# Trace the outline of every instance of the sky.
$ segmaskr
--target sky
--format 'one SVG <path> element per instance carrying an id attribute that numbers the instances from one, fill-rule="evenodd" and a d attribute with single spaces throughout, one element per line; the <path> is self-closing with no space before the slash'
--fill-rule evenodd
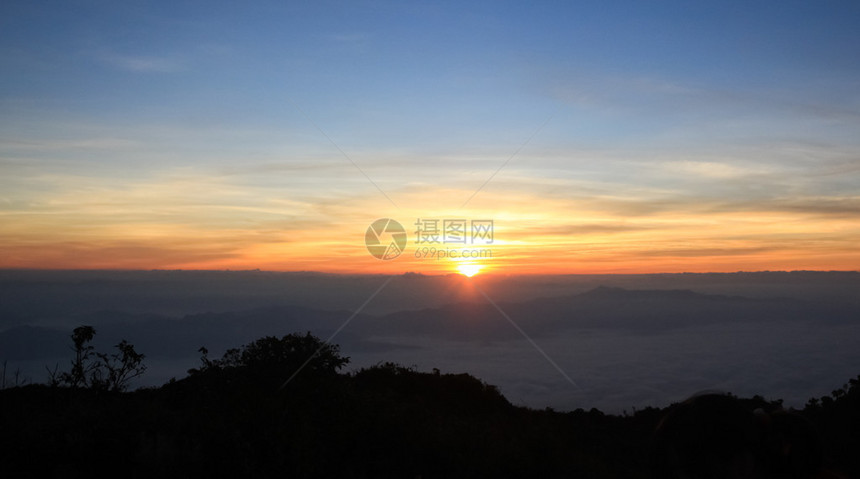
<path id="1" fill-rule="evenodd" d="M 780 270 L 860 270 L 860 3 L 852 1 L 672 2 L 187 2 L 3 1 L 0 9 L 0 268 L 191 269 L 254 269 L 348 273 L 450 273 L 465 264 L 499 273 L 631 273 Z M 423 220 L 493 221 L 492 243 L 417 242 Z M 369 225 L 381 217 L 400 222 L 409 238 L 399 257 L 380 261 L 366 247 Z M 382 244 L 392 243 L 391 231 L 382 231 Z"/>

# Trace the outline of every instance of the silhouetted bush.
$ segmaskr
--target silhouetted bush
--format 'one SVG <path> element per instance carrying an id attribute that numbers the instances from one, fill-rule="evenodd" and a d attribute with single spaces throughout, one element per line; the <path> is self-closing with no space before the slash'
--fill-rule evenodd
<path id="1" fill-rule="evenodd" d="M 123 339 L 116 347 L 119 352 L 110 354 L 96 352 L 90 343 L 96 334 L 96 330 L 91 326 L 84 326 L 76 327 L 71 336 L 75 355 L 71 362 L 71 367 L 69 371 L 57 373 L 56 367 L 53 371 L 48 368 L 49 378 L 49 384 L 56 386 L 66 386 L 74 388 L 83 387 L 114 391 L 125 391 L 128 387 L 131 380 L 142 375 L 146 370 L 146 366 L 142 363 L 146 356 L 137 352 L 132 344 Z"/>
<path id="2" fill-rule="evenodd" d="M 665 416 L 676 432 L 698 427 L 680 405 L 644 409 L 620 416 L 603 413 L 597 409 L 572 411 L 534 410 L 511 405 L 497 389 L 467 374 L 424 373 L 389 362 L 348 374 L 338 373 L 348 361 L 337 348 L 306 333 L 262 338 L 211 360 L 203 347 L 200 367 L 161 387 L 122 392 L 116 388 L 93 388 L 91 361 L 107 361 L 87 347 L 94 331 L 76 330 L 75 354 L 68 387 L 32 385 L 0 391 L 0 443 L 6 471 L 21 471 L 16 477 L 97 477 L 121 474 L 126 477 L 461 478 L 649 477 L 649 456 L 656 428 Z M 717 419 L 713 429 L 743 432 L 748 418 L 769 418 L 759 438 L 757 457 L 767 470 L 792 478 L 788 471 L 821 469 L 815 458 L 825 458 L 827 466 L 856 475 L 860 431 L 857 378 L 825 400 L 812 401 L 801 413 L 783 411 L 781 401 L 768 401 L 760 397 L 722 399 L 742 422 Z M 695 441 L 673 441 L 678 450 L 695 446 Z M 824 442 L 803 442 L 816 436 L 823 435 Z M 114 359 L 123 364 L 122 348 Z M 787 454 L 785 443 L 797 449 Z"/>

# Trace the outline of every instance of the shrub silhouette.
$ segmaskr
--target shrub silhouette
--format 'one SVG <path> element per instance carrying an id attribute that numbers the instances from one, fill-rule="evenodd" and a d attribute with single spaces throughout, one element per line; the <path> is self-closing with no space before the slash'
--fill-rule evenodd
<path id="1" fill-rule="evenodd" d="M 822 437 L 825 451 L 824 460 L 826 466 L 837 464 L 839 469 L 850 477 L 860 477 L 860 457 L 857 453 L 860 448 L 860 376 L 851 379 L 841 388 L 834 390 L 830 396 L 823 396 L 819 399 L 811 398 L 803 411 L 804 415 L 811 420 Z"/>
<path id="2" fill-rule="evenodd" d="M 133 345 L 123 339 L 115 346 L 119 352 L 109 355 L 102 353 L 95 353 L 99 360 L 98 366 L 93 372 L 91 378 L 91 387 L 115 391 L 125 391 L 133 378 L 141 376 L 147 368 L 143 363 L 145 355 L 136 352 Z"/>
<path id="3" fill-rule="evenodd" d="M 89 346 L 96 330 L 84 326 L 72 335 L 75 353 L 71 370 L 63 374 L 70 387 L 34 385 L 0 391 L 0 448 L 6 452 L 6 470 L 25 471 L 20 477 L 101 477 L 121 471 L 129 477 L 165 477 L 426 478 L 615 477 L 648 478 L 648 445 L 655 446 L 653 433 L 663 417 L 662 436 L 676 452 L 695 445 L 696 441 L 675 440 L 691 430 L 696 437 L 697 409 L 676 405 L 666 409 L 648 408 L 623 416 L 602 413 L 598 409 L 570 411 L 534 410 L 510 404 L 497 389 L 468 374 L 425 373 L 390 362 L 346 374 L 338 373 L 350 361 L 336 347 L 306 333 L 263 338 L 233 349 L 214 361 L 202 347 L 201 365 L 185 378 L 123 394 L 105 394 L 96 385 L 111 384 L 109 362 L 115 372 L 112 384 L 121 384 L 124 364 L 137 364 L 129 344 L 110 357 L 97 352 Z M 748 416 L 759 409 L 773 418 L 760 449 L 772 472 L 795 474 L 765 477 L 797 477 L 796 471 L 816 469 L 817 451 L 803 442 L 810 436 L 809 425 L 790 415 L 777 414 L 783 405 L 756 397 L 747 399 L 725 398 L 711 409 L 728 412 L 726 421 L 706 422 L 713 432 L 729 431 L 725 445 L 730 458 L 737 454 L 735 438 L 747 435 Z M 823 436 L 824 465 L 857 477 L 860 440 L 860 377 L 838 392 L 799 413 Z"/>
<path id="4" fill-rule="evenodd" d="M 92 326 L 80 326 L 75 328 L 71 336 L 74 346 L 75 357 L 72 361 L 70 371 L 61 373 L 59 377 L 62 384 L 72 387 L 87 387 L 90 383 L 90 378 L 98 363 L 91 360 L 94 353 L 94 347 L 88 344 L 93 338 L 96 332 Z"/>
<path id="5" fill-rule="evenodd" d="M 226 351 L 221 359 L 213 360 L 208 359 L 208 350 L 204 347 L 200 348 L 202 366 L 188 371 L 191 376 L 204 377 L 217 377 L 229 382 L 264 384 L 268 386 L 281 386 L 289 381 L 296 380 L 316 379 L 335 376 L 339 370 L 349 363 L 349 358 L 341 356 L 338 345 L 326 343 L 308 332 L 304 335 L 293 333 L 281 337 L 267 336 L 247 344 L 240 348 L 233 348 Z"/>
<path id="6" fill-rule="evenodd" d="M 84 325 L 74 329 L 71 337 L 73 344 L 74 358 L 71 362 L 70 371 L 57 374 L 49 371 L 51 384 L 68 386 L 73 388 L 84 387 L 95 389 L 115 391 L 126 391 L 131 380 L 142 375 L 147 368 L 143 363 L 145 355 L 137 352 L 132 345 L 124 339 L 114 347 L 119 351 L 110 355 L 96 352 L 90 343 L 96 334 L 95 327 Z"/>

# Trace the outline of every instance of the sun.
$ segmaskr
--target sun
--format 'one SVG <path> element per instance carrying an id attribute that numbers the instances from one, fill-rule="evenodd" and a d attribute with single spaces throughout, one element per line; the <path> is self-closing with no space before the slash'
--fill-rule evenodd
<path id="1" fill-rule="evenodd" d="M 476 264 L 470 264 L 462 264 L 457 266 L 458 272 L 464 276 L 471 277 L 479 273 L 483 267 L 483 266 Z"/>

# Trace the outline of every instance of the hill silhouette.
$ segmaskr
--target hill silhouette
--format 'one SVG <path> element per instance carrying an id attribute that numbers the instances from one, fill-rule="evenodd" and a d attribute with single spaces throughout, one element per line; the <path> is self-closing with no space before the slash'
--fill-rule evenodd
<path id="1" fill-rule="evenodd" d="M 350 367 L 364 367 L 386 361 L 451 370 L 467 370 L 499 386 L 513 401 L 533 407 L 551 406 L 561 409 L 591 406 L 597 398 L 606 412 L 620 413 L 624 408 L 663 404 L 705 388 L 716 387 L 748 395 L 758 393 L 786 399 L 794 407 L 802 406 L 807 398 L 852 375 L 857 361 L 860 304 L 846 299 L 831 301 L 802 297 L 761 297 L 710 293 L 675 288 L 633 289 L 605 286 L 564 294 L 520 300 L 516 296 L 496 298 L 497 305 L 577 382 L 581 382 L 594 398 L 556 387 L 560 378 L 500 313 L 481 296 L 465 302 L 461 296 L 450 297 L 451 304 L 381 314 L 362 312 L 337 334 L 337 341 L 353 360 Z M 176 316 L 139 310 L 133 301 L 127 310 L 113 308 L 74 312 L 52 320 L 44 318 L 0 331 L 0 361 L 5 360 L 25 378 L 38 379 L 44 376 L 44 364 L 53 367 L 67 355 L 66 333 L 77 324 L 91 324 L 100 331 L 93 343 L 99 350 L 109 349 L 125 337 L 147 355 L 150 367 L 143 384 L 156 386 L 196 365 L 196 349 L 205 344 L 215 355 L 258 338 L 293 331 L 310 331 L 318 337 L 330 338 L 353 313 L 345 309 L 319 309 L 301 305 L 279 304 L 224 311 L 217 308 Z M 401 282 L 421 284 L 442 281 L 438 278 L 411 278 Z M 121 288 L 107 281 L 103 286 L 112 293 Z M 782 376 L 768 375 L 771 370 L 786 371 Z"/>
<path id="2" fill-rule="evenodd" d="M 4 452 L 3 467 L 17 477 L 78 477 L 116 475 L 131 477 L 423 477 L 650 477 L 654 466 L 655 434 L 661 421 L 684 410 L 682 405 L 645 409 L 622 415 L 607 415 L 596 409 L 561 412 L 515 407 L 494 387 L 468 374 L 426 373 L 392 363 L 383 363 L 348 374 L 339 370 L 349 362 L 336 345 L 330 345 L 307 333 L 265 337 L 226 352 L 220 359 L 211 359 L 202 347 L 201 364 L 185 377 L 158 387 L 126 392 L 95 388 L 31 385 L 0 390 L 0 446 Z M 815 473 L 825 466 L 855 477 L 860 471 L 860 461 L 853 453 L 860 448 L 860 376 L 829 395 L 811 400 L 802 411 L 785 412 L 780 401 L 722 396 L 752 417 L 762 417 L 760 464 L 777 477 L 807 477 L 777 474 L 800 459 L 797 453 L 783 456 L 781 447 L 770 447 L 773 440 L 799 447 L 800 438 L 821 446 L 804 448 L 820 460 Z M 787 414 L 810 426 L 812 433 L 799 435 L 781 415 Z"/>
<path id="3" fill-rule="evenodd" d="M 789 298 L 764 299 L 699 293 L 689 290 L 634 290 L 602 286 L 577 294 L 538 298 L 520 302 L 499 301 L 498 305 L 531 336 L 555 335 L 565 330 L 578 329 L 624 330 L 648 334 L 674 329 L 718 323 L 813 322 L 816 326 L 855 322 L 860 307 Z M 74 320 L 99 327 L 104 341 L 115 342 L 124 336 L 132 338 L 152 356 L 174 357 L 185 356 L 203 342 L 214 350 L 222 350 L 234 345 L 236 341 L 250 341 L 257 337 L 279 333 L 285 330 L 310 331 L 319 336 L 326 336 L 338 328 L 352 312 L 345 310 L 325 310 L 293 305 L 274 305 L 239 311 L 193 313 L 178 318 L 149 313 L 133 313 L 111 310 L 100 310 L 76 316 Z M 432 337 L 460 341 L 475 341 L 520 339 L 520 334 L 501 318 L 494 306 L 482 301 L 452 303 L 440 307 L 401 311 L 380 315 L 360 314 L 355 317 L 342 340 L 370 350 L 385 350 L 402 346 L 373 338 L 388 337 Z M 65 333 L 53 327 L 24 325 L 0 331 L 0 348 L 5 354 L 4 359 L 35 359 L 55 357 L 65 352 L 62 343 Z"/>

